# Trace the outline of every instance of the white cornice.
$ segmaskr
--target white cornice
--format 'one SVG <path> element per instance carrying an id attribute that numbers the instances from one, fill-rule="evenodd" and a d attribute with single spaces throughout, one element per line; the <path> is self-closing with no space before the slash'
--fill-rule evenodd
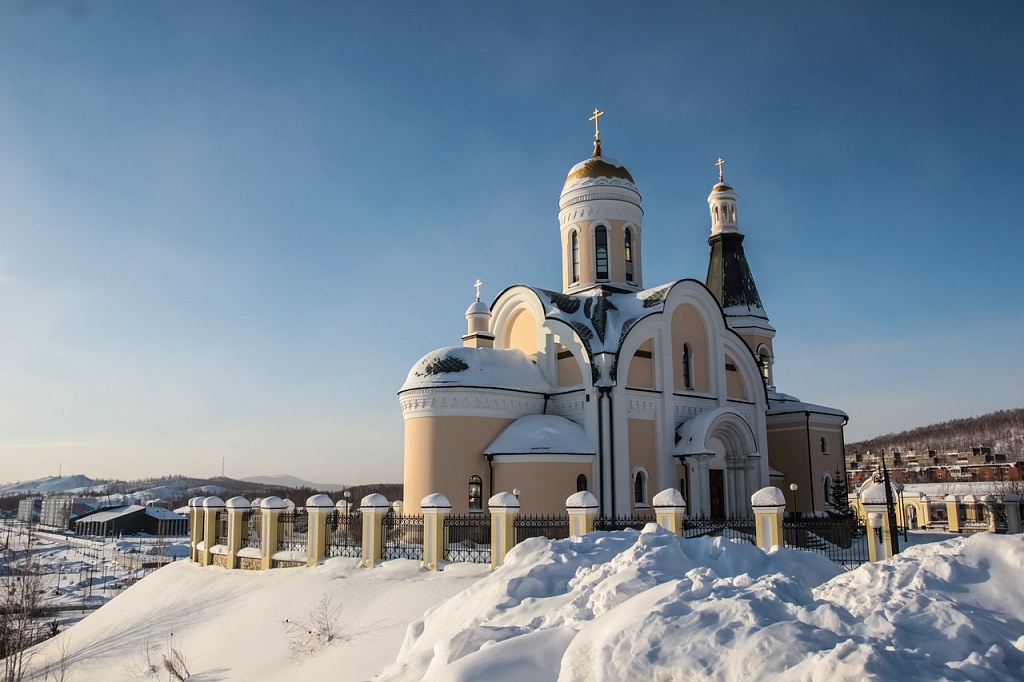
<path id="1" fill-rule="evenodd" d="M 405 419 L 438 416 L 474 416 L 517 419 L 528 414 L 539 414 L 543 412 L 544 398 L 543 394 L 475 387 L 436 387 L 403 391 L 399 397 Z"/>

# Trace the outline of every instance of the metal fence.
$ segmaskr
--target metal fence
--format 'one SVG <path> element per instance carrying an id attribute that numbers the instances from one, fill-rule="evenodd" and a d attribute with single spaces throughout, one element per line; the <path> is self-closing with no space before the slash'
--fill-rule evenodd
<path id="1" fill-rule="evenodd" d="M 756 544 L 756 538 L 755 521 L 753 517 L 729 517 L 719 518 L 689 517 L 684 520 L 683 529 L 683 538 L 695 538 L 708 536 L 723 537 L 735 541 Z"/>
<path id="2" fill-rule="evenodd" d="M 783 539 L 786 547 L 813 551 L 822 554 L 845 569 L 850 570 L 868 562 L 867 528 L 855 518 L 826 518 L 810 517 L 808 518 L 792 518 L 783 520 Z"/>
<path id="3" fill-rule="evenodd" d="M 224 546 L 228 546 L 228 512 L 225 510 L 216 511 L 215 526 L 216 524 L 216 544 Z"/>
<path id="4" fill-rule="evenodd" d="M 476 514 L 467 516 L 451 515 L 444 519 L 445 540 L 444 560 L 458 562 L 481 563 L 489 563 L 491 559 L 491 541 L 490 536 L 491 526 L 489 514 Z"/>
<path id="5" fill-rule="evenodd" d="M 599 517 L 595 519 L 595 524 L 594 529 L 597 531 L 613 531 L 629 529 L 642 530 L 649 523 L 655 522 L 654 517 L 642 517 L 614 516 L 612 517 Z"/>
<path id="6" fill-rule="evenodd" d="M 394 515 L 389 513 L 383 519 L 382 548 L 381 555 L 383 560 L 402 558 L 422 560 L 423 556 L 423 516 L 401 515 Z"/>
<path id="7" fill-rule="evenodd" d="M 260 549 L 262 544 L 261 536 L 262 528 L 262 519 L 260 510 L 256 509 L 251 509 L 242 513 L 242 525 L 241 548 L 245 548 Z"/>
<path id="8" fill-rule="evenodd" d="M 533 537 L 544 537 L 550 539 L 563 539 L 569 537 L 569 521 L 568 516 L 519 516 L 514 520 L 515 540 L 516 544 Z"/>
<path id="9" fill-rule="evenodd" d="M 307 548 L 308 524 L 308 516 L 304 510 L 287 513 L 281 513 L 278 518 L 278 551 L 286 551 L 305 552 Z"/>
<path id="10" fill-rule="evenodd" d="M 361 513 L 342 513 L 335 511 L 328 517 L 327 524 L 328 531 L 327 538 L 326 557 L 337 557 L 360 558 L 362 551 L 362 526 L 363 522 Z"/>

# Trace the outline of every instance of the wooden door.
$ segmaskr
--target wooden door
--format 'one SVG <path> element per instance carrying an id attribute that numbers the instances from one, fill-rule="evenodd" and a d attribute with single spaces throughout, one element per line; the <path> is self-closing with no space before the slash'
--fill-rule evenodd
<path id="1" fill-rule="evenodd" d="M 725 499 L 724 470 L 718 469 L 709 469 L 709 495 L 711 515 L 712 518 L 723 518 L 726 516 L 725 509 Z"/>

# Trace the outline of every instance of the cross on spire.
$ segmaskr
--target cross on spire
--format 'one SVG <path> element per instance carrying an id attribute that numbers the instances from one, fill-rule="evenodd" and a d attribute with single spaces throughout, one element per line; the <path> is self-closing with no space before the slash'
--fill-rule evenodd
<path id="1" fill-rule="evenodd" d="M 480 302 L 480 288 L 482 285 L 482 283 L 479 278 L 478 278 L 475 283 L 476 293 L 476 301 Z"/>
<path id="2" fill-rule="evenodd" d="M 720 156 L 715 165 L 717 165 L 719 169 L 719 183 L 724 182 L 723 173 L 723 169 L 725 161 Z"/>
<path id="3" fill-rule="evenodd" d="M 599 117 L 604 115 L 606 112 L 601 111 L 597 108 L 595 108 L 592 116 L 588 120 L 594 121 L 595 125 L 595 141 L 599 141 Z"/>

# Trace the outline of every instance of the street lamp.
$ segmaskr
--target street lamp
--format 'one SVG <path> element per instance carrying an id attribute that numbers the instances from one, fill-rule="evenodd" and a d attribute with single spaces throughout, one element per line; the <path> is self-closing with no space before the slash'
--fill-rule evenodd
<path id="1" fill-rule="evenodd" d="M 798 489 L 798 484 L 792 482 L 789 487 L 790 490 L 793 494 L 793 515 L 798 517 L 799 513 L 796 509 L 797 502 L 796 493 Z"/>

